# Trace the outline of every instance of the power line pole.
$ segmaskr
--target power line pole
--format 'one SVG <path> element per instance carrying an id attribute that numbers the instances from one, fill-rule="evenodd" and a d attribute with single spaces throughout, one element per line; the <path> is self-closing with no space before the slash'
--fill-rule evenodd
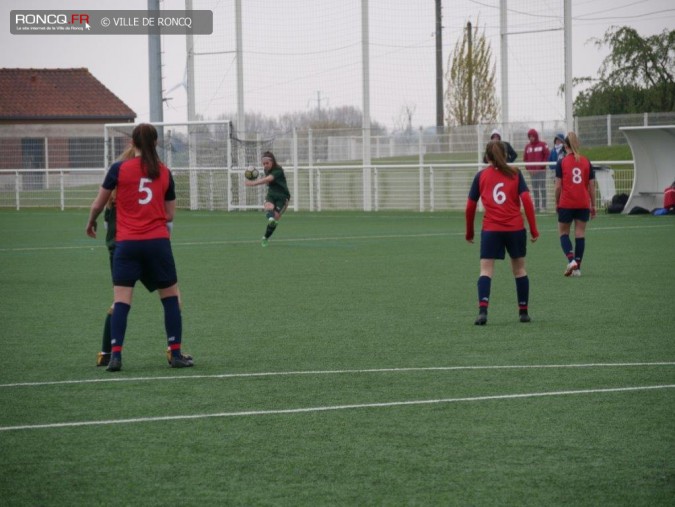
<path id="1" fill-rule="evenodd" d="M 467 120 L 467 125 L 474 124 L 473 117 L 473 70 L 472 47 L 472 26 L 471 22 L 467 22 L 468 42 L 468 47 L 467 62 L 468 74 L 467 78 L 468 82 L 468 97 Z"/>
<path id="2" fill-rule="evenodd" d="M 436 43 L 436 119 L 437 133 L 442 133 L 444 126 L 443 103 L 443 64 L 442 41 L 442 15 L 441 10 L 442 4 L 442 0 L 435 0 L 435 25 L 436 29 L 435 33 Z"/>

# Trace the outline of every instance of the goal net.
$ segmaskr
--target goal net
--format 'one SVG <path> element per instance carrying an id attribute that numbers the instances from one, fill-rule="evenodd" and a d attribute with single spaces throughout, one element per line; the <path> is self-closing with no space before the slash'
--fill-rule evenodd
<path id="1" fill-rule="evenodd" d="M 249 165 L 260 169 L 261 154 L 271 148 L 273 140 L 244 140 L 234 137 L 230 120 L 168 123 L 152 123 L 158 130 L 158 153 L 163 162 L 171 169 L 176 184 L 177 206 L 194 210 L 240 210 L 261 208 L 264 196 L 264 186 L 245 187 L 244 172 Z M 136 124 L 105 124 L 105 155 L 106 167 L 116 161 L 131 142 L 132 132 Z"/>

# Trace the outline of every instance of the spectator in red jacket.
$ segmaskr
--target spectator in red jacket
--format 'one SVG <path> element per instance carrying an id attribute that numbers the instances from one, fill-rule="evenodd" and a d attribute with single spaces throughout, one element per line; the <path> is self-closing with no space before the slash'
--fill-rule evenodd
<path id="1" fill-rule="evenodd" d="M 538 165 L 526 166 L 531 178 L 534 204 L 537 212 L 543 211 L 547 208 L 546 195 L 546 164 Z M 539 139 L 539 135 L 536 129 L 529 129 L 528 134 L 529 144 L 525 145 L 524 156 L 524 162 L 545 162 L 549 160 L 550 151 L 547 144 Z"/>
<path id="2" fill-rule="evenodd" d="M 664 208 L 671 212 L 675 211 L 675 180 L 672 185 L 664 190 Z"/>

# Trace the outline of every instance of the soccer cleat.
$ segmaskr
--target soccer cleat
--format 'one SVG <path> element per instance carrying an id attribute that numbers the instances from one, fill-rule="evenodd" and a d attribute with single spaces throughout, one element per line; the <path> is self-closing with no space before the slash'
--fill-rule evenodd
<path id="1" fill-rule="evenodd" d="M 564 276 L 568 277 L 572 275 L 573 271 L 578 269 L 578 265 L 576 261 L 572 259 L 568 264 L 566 269 L 564 273 Z"/>
<path id="2" fill-rule="evenodd" d="M 485 313 L 479 313 L 474 323 L 476 325 L 485 325 L 487 322 L 487 314 Z"/>
<path id="3" fill-rule="evenodd" d="M 113 372 L 120 371 L 122 366 L 122 364 L 121 359 L 112 358 L 111 357 L 108 365 L 106 369 L 106 371 Z"/>
<path id="4" fill-rule="evenodd" d="M 192 367 L 194 364 L 191 356 L 180 355 L 182 356 L 174 356 L 171 358 L 170 367 L 173 368 L 179 368 Z"/>
<path id="5" fill-rule="evenodd" d="M 527 313 L 522 313 L 524 314 L 520 314 L 519 318 L 521 323 L 527 323 L 531 322 L 531 318 L 530 317 Z"/>
<path id="6" fill-rule="evenodd" d="M 581 277 L 581 273 L 580 269 L 575 269 L 574 271 L 573 269 L 571 276 L 574 277 Z"/>
<path id="7" fill-rule="evenodd" d="M 167 349 L 166 354 L 167 360 L 169 365 L 171 365 L 172 355 L 171 350 L 169 349 Z M 194 358 L 190 355 L 181 353 L 181 356 L 186 359 L 192 361 L 193 359 Z"/>
<path id="8" fill-rule="evenodd" d="M 108 365 L 110 361 L 111 355 L 110 353 L 99 352 L 98 351 L 97 356 L 96 366 L 106 366 Z"/>
<path id="9" fill-rule="evenodd" d="M 261 241 L 261 246 L 264 247 L 268 247 L 269 243 L 268 238 L 263 237 Z"/>

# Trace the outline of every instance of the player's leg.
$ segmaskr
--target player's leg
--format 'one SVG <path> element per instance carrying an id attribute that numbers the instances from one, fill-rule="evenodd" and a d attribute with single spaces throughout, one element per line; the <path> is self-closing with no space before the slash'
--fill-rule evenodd
<path id="1" fill-rule="evenodd" d="M 558 209 L 558 227 L 561 247 L 567 259 L 567 265 L 563 276 L 570 276 L 577 267 L 574 257 L 574 249 L 569 236 L 570 234 L 571 224 L 573 220 L 572 215 L 572 210 L 563 208 Z"/>
<path id="2" fill-rule="evenodd" d="M 276 229 L 280 220 L 288 205 L 288 200 L 278 200 L 273 202 L 267 201 L 265 202 L 264 207 L 268 221 L 265 233 L 262 240 L 262 246 L 267 246 L 269 238 L 270 238 Z"/>
<path id="3" fill-rule="evenodd" d="M 529 300 L 529 278 L 526 270 L 525 263 L 527 239 L 527 234 L 525 230 L 508 233 L 506 248 L 511 258 L 511 266 L 515 281 L 516 287 L 519 316 L 520 321 L 525 323 L 531 321 L 528 310 Z"/>
<path id="4" fill-rule="evenodd" d="M 529 279 L 525 267 L 525 257 L 518 257 L 520 258 L 511 259 L 513 273 L 515 280 L 520 322 L 530 322 L 529 311 L 528 307 L 529 303 Z"/>
<path id="5" fill-rule="evenodd" d="M 108 310 L 104 321 L 101 350 L 97 354 L 97 366 L 106 366 L 109 364 L 111 352 L 111 318 L 114 307 L 114 302 Z M 114 248 L 115 247 L 109 248 L 109 264 L 112 277 L 113 266 Z"/>
<path id="6" fill-rule="evenodd" d="M 269 201 L 265 201 L 264 205 L 264 209 L 267 221 L 266 229 L 261 243 L 263 247 L 268 247 L 268 241 L 272 234 L 273 234 L 277 224 L 276 215 L 273 203 Z"/>
<path id="7" fill-rule="evenodd" d="M 131 307 L 135 282 L 139 279 L 142 272 L 141 264 L 138 258 L 137 246 L 139 242 L 127 241 L 122 241 L 117 243 L 114 254 L 113 269 L 113 310 L 111 318 L 111 358 L 106 371 L 121 371 L 122 359 L 122 352 L 126 331 L 128 316 Z"/>
<path id="8" fill-rule="evenodd" d="M 495 259 L 504 259 L 505 253 L 505 247 L 501 233 L 486 231 L 481 231 L 480 264 L 480 273 L 477 284 L 479 313 L 474 323 L 477 325 L 485 325 L 487 322 L 487 318 L 491 288 L 491 280 L 493 276 Z"/>
<path id="9" fill-rule="evenodd" d="M 113 310 L 111 318 L 111 355 L 109 363 L 106 369 L 108 371 L 117 371 L 121 370 L 122 354 L 129 312 L 130 311 L 133 294 L 133 286 L 114 285 L 114 301 Z"/>
<path id="10" fill-rule="evenodd" d="M 477 325 L 485 325 L 487 322 L 487 317 L 491 287 L 491 281 L 494 269 L 494 259 L 480 259 L 480 274 L 477 282 L 478 302 L 479 313 L 474 323 Z"/>
<path id="11" fill-rule="evenodd" d="M 590 218 L 590 210 L 579 210 L 574 220 L 575 236 L 575 257 L 574 259 L 577 265 L 576 269 L 574 269 L 571 276 L 577 277 L 582 275 L 580 270 L 582 261 L 585 251 L 585 231 L 587 222 Z"/>
<path id="12" fill-rule="evenodd" d="M 101 351 L 97 355 L 97 366 L 106 366 L 109 364 L 111 351 L 111 318 L 113 311 L 114 305 L 108 309 L 103 328 Z"/>
<path id="13" fill-rule="evenodd" d="M 165 328 L 167 339 L 167 345 L 171 352 L 170 367 L 175 368 L 180 368 L 193 366 L 192 358 L 182 354 L 181 350 L 182 342 L 182 316 L 180 306 L 180 295 L 178 287 L 176 268 L 169 240 L 154 240 L 149 244 L 152 249 L 152 258 L 156 260 L 148 269 L 157 287 L 160 299 L 163 307 Z"/>
<path id="14" fill-rule="evenodd" d="M 161 288 L 158 290 L 161 302 L 163 306 L 165 326 L 168 347 L 171 355 L 170 366 L 174 368 L 193 367 L 193 361 L 191 356 L 187 356 L 181 353 L 182 339 L 182 317 L 180 309 L 179 296 L 177 285 L 175 284 L 166 288 Z"/>

